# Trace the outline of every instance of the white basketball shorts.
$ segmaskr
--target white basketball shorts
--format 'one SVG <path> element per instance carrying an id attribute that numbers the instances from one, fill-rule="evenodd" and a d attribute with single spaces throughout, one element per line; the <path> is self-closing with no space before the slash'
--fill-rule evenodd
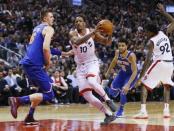
<path id="1" fill-rule="evenodd" d="M 92 88 L 94 87 L 89 86 L 87 78 L 90 77 L 94 77 L 96 78 L 96 82 L 100 82 L 98 81 L 99 79 L 99 62 L 96 60 L 83 64 L 78 64 L 76 69 L 77 75 L 77 80 L 79 88 L 79 92 L 83 91 L 84 93 L 84 91 L 93 90 Z"/>
<path id="2" fill-rule="evenodd" d="M 142 82 L 145 86 L 147 89 L 152 90 L 161 82 L 163 84 L 165 84 L 173 86 L 174 84 L 171 79 L 171 77 L 173 73 L 173 62 L 168 62 L 161 60 L 156 60 L 158 61 L 154 61 L 148 69 L 143 78 L 142 77 Z"/>

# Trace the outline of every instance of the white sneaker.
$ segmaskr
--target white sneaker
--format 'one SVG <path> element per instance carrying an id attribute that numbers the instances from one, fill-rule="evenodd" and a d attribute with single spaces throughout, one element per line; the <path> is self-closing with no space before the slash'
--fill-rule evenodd
<path id="1" fill-rule="evenodd" d="M 170 113 L 169 109 L 164 109 L 163 112 L 163 117 L 166 118 L 170 118 Z"/>
<path id="2" fill-rule="evenodd" d="M 141 111 L 133 117 L 136 119 L 148 119 L 148 116 L 147 111 Z"/>

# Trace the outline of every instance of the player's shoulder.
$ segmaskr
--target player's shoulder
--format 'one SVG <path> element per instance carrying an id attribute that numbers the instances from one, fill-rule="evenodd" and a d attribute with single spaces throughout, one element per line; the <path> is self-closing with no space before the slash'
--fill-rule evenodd
<path id="1" fill-rule="evenodd" d="M 47 26 L 44 28 L 48 31 L 50 31 L 54 32 L 54 28 L 51 26 Z"/>
<path id="2" fill-rule="evenodd" d="M 54 28 L 50 26 L 45 26 L 42 32 L 43 35 L 48 34 L 54 34 Z"/>
<path id="3" fill-rule="evenodd" d="M 136 54 L 132 51 L 129 51 L 128 58 L 129 59 L 135 59 L 136 58 Z"/>

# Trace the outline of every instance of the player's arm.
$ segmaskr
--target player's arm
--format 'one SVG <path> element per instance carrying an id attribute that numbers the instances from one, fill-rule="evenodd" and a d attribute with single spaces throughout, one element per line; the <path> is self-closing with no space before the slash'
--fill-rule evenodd
<path id="1" fill-rule="evenodd" d="M 62 56 L 64 57 L 68 57 L 74 55 L 74 54 L 73 50 L 71 50 L 67 52 L 63 52 L 62 50 Z"/>
<path id="2" fill-rule="evenodd" d="M 45 27 L 42 33 L 44 37 L 43 47 L 43 51 L 45 63 L 46 68 L 48 68 L 50 64 L 50 60 L 51 56 L 50 51 L 50 47 L 51 39 L 54 33 L 54 29 L 52 27 L 48 26 L 46 27 Z"/>
<path id="3" fill-rule="evenodd" d="M 171 33 L 174 29 L 174 19 L 170 14 L 166 12 L 163 5 L 159 3 L 157 6 L 158 7 L 158 11 L 169 20 L 170 23 L 167 28 L 167 33 Z"/>
<path id="4" fill-rule="evenodd" d="M 137 68 L 136 61 L 136 57 L 134 53 L 132 53 L 129 57 L 128 59 L 131 64 L 132 75 L 131 76 L 128 82 L 126 82 L 128 83 L 124 85 L 123 89 L 123 93 L 126 94 L 127 94 L 130 88 L 131 84 L 134 80 L 137 74 Z"/>
<path id="5" fill-rule="evenodd" d="M 112 43 L 112 37 L 113 36 L 109 35 L 105 37 L 98 32 L 95 34 L 94 40 L 104 45 L 111 45 Z"/>
<path id="6" fill-rule="evenodd" d="M 129 59 L 128 59 L 131 64 L 132 75 L 131 76 L 127 84 L 130 88 L 131 83 L 134 81 L 134 80 L 136 76 L 138 71 L 137 70 L 136 57 L 134 53 L 132 53 L 129 57 Z"/>
<path id="7" fill-rule="evenodd" d="M 70 31 L 69 36 L 71 43 L 76 45 L 80 45 L 84 43 L 89 39 L 95 34 L 95 31 L 93 31 L 87 34 L 82 37 L 78 37 L 76 32 L 74 31 Z"/>
<path id="8" fill-rule="evenodd" d="M 161 14 L 165 16 L 170 22 L 174 22 L 174 18 L 168 13 L 165 11 L 163 4 L 159 3 L 158 5 L 157 3 L 158 10 Z"/>
<path id="9" fill-rule="evenodd" d="M 56 48 L 50 48 L 51 53 L 52 55 L 56 55 L 64 57 L 66 57 L 74 55 L 74 54 L 73 50 L 71 50 L 67 52 L 61 51 L 60 49 Z"/>
<path id="10" fill-rule="evenodd" d="M 61 56 L 62 55 L 62 51 L 60 49 L 56 48 L 50 48 L 51 53 L 52 55 L 56 55 Z"/>
<path id="11" fill-rule="evenodd" d="M 147 54 L 145 61 L 143 65 L 142 70 L 139 77 L 139 80 L 141 80 L 143 76 L 144 76 L 146 71 L 147 71 L 148 68 L 151 63 L 151 60 L 153 52 L 154 45 L 152 41 L 150 39 L 147 44 L 148 51 Z"/>
<path id="12" fill-rule="evenodd" d="M 117 49 L 115 52 L 115 55 L 113 59 L 112 60 L 111 64 L 110 64 L 108 69 L 105 75 L 106 79 L 108 77 L 110 72 L 116 65 L 118 58 L 119 51 Z"/>

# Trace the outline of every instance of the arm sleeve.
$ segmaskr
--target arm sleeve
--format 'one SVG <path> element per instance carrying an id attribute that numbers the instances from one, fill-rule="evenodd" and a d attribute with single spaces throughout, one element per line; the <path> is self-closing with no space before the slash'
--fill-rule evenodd
<path id="1" fill-rule="evenodd" d="M 51 48 L 50 50 L 52 55 L 56 55 L 61 56 L 62 53 L 61 50 L 60 50 L 57 48 Z"/>

